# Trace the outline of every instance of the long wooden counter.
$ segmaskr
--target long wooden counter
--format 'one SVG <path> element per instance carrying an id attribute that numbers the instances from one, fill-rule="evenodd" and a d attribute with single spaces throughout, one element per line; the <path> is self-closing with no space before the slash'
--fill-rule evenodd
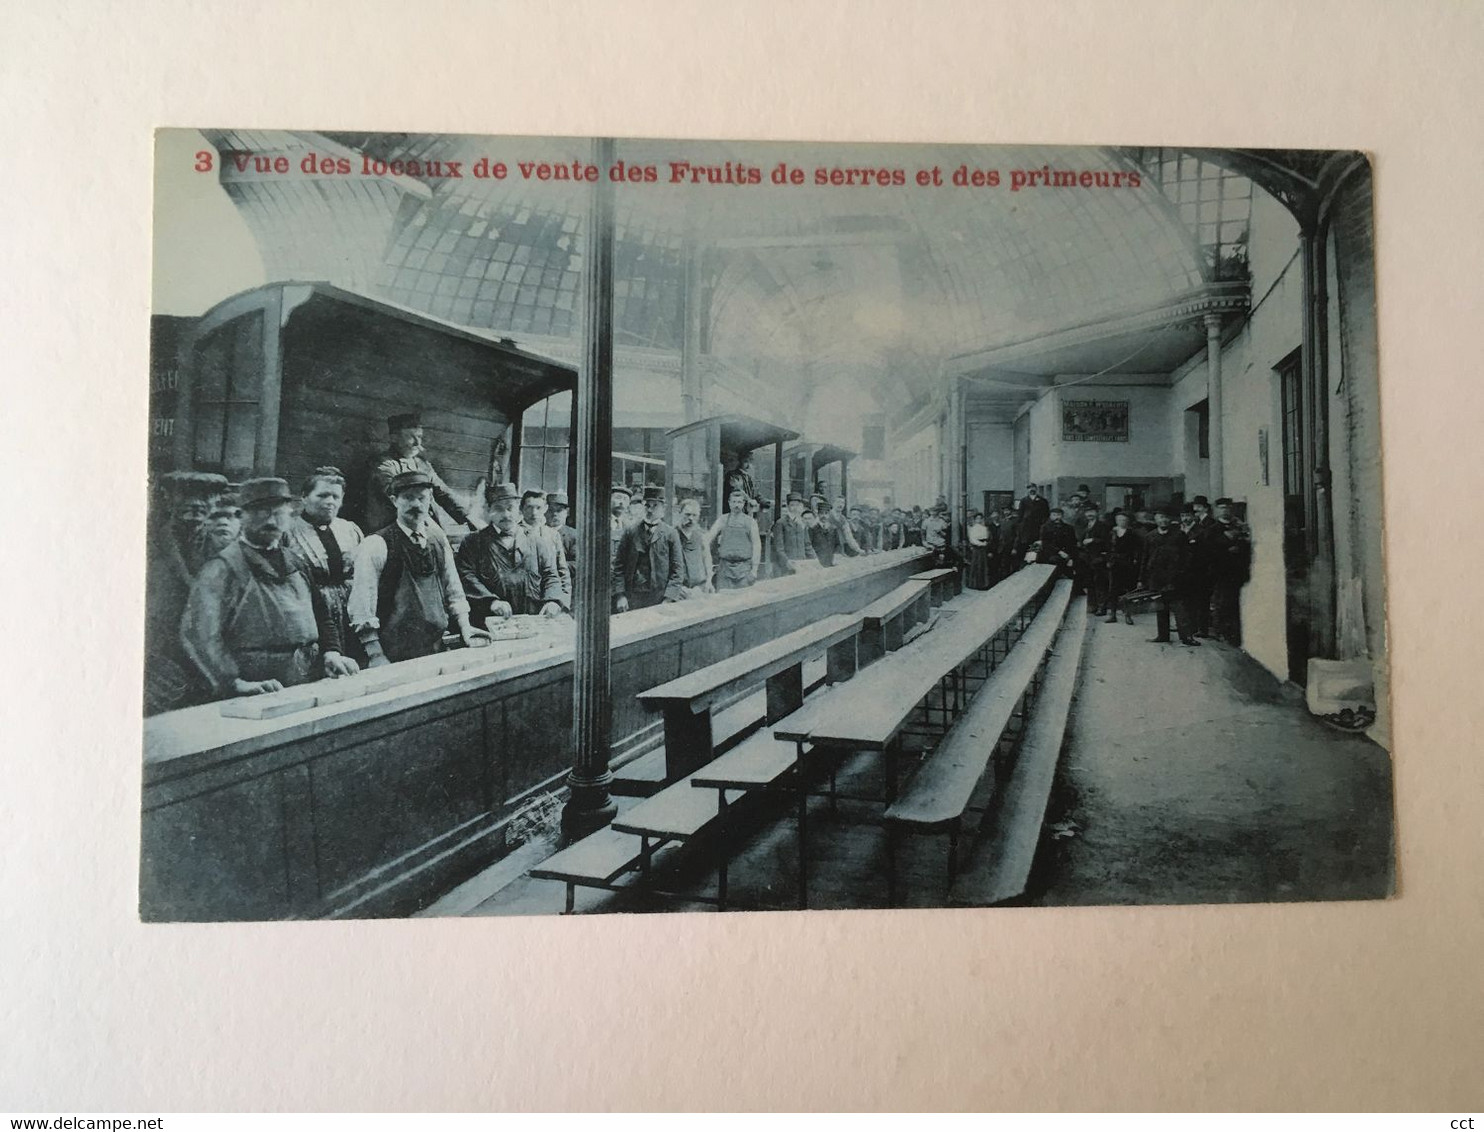
<path id="1" fill-rule="evenodd" d="M 228 718 L 215 703 L 145 720 L 140 909 L 145 921 L 248 920 L 408 914 L 502 855 L 506 823 L 537 795 L 560 786 L 571 760 L 572 639 L 570 627 L 562 634 L 496 646 L 463 671 L 440 673 L 426 658 L 375 671 L 397 677 L 381 690 L 268 719 Z M 853 559 L 700 601 L 678 603 L 617 616 L 612 625 L 613 763 L 619 765 L 659 744 L 662 722 L 636 699 L 637 693 L 783 634 L 821 616 L 862 608 L 922 568 L 928 557 L 918 548 Z"/>

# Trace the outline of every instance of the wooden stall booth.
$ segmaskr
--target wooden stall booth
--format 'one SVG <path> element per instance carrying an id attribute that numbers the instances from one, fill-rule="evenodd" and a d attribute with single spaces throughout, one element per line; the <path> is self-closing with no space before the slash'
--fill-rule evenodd
<path id="1" fill-rule="evenodd" d="M 513 341 L 483 334 L 324 283 L 269 283 L 233 296 L 202 315 L 180 345 L 174 467 L 219 472 L 236 481 L 252 475 L 280 474 L 296 485 L 314 467 L 329 464 L 342 468 L 348 479 L 346 518 L 363 520 L 368 471 L 388 448 L 387 417 L 412 411 L 421 414 L 428 457 L 453 491 L 470 498 L 478 482 L 496 473 L 519 484 L 523 412 L 557 393 L 575 391 L 576 373 L 572 368 L 517 348 Z M 572 495 L 575 461 L 568 461 L 567 490 Z"/>
<path id="2" fill-rule="evenodd" d="M 703 525 L 708 525 L 725 512 L 726 475 L 738 468 L 744 456 L 754 456 L 752 475 L 759 498 L 772 501 L 774 517 L 782 511 L 783 485 L 783 446 L 800 434 L 787 428 L 741 414 L 726 414 L 694 422 L 668 431 L 667 468 L 668 502 L 672 512 L 686 499 L 695 498 L 701 500 Z"/>
<path id="3" fill-rule="evenodd" d="M 798 492 L 807 499 L 818 490 L 832 502 L 835 498 L 843 495 L 849 499 L 848 484 L 848 465 L 858 453 L 840 446 L 803 440 L 789 447 L 785 453 L 788 470 L 788 491 Z"/>

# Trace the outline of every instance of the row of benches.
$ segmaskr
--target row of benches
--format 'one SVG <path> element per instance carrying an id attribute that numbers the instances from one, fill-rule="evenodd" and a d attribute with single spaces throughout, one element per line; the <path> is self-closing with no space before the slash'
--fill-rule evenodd
<path id="1" fill-rule="evenodd" d="M 1053 590 L 1048 567 L 1029 567 L 970 603 L 910 648 L 903 647 L 931 623 L 933 609 L 959 592 L 956 571 L 927 571 L 855 614 L 837 615 L 645 692 L 640 698 L 664 714 L 667 787 L 620 816 L 611 826 L 555 854 L 531 872 L 532 877 L 562 881 L 567 887 L 566 911 L 573 911 L 576 886 L 618 889 L 649 876 L 660 853 L 725 826 L 730 809 L 744 797 L 780 790 L 797 794 L 800 906 L 807 904 L 807 818 L 811 785 L 829 772 L 832 803 L 835 769 L 843 756 L 860 751 L 880 751 L 887 763 L 886 822 L 891 829 L 950 833 L 950 881 L 955 865 L 959 827 L 994 747 L 978 741 L 1005 709 L 1024 699 L 1069 601 L 1066 584 Z M 713 734 L 714 714 L 761 684 L 767 690 L 761 729 L 719 756 Z M 963 716 L 899 799 L 895 796 L 902 737 L 919 717 L 931 728 L 934 705 L 942 730 Z M 806 699 L 803 664 L 824 652 L 829 690 Z M 727 902 L 727 858 L 722 852 L 717 868 L 717 906 Z M 1024 629 L 1027 638 L 1013 650 L 1009 647 Z M 970 696 L 993 683 L 992 695 Z"/>

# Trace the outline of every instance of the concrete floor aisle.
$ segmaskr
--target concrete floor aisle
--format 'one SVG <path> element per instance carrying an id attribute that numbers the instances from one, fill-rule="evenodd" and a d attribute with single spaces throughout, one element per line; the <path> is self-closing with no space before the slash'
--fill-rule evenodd
<path id="1" fill-rule="evenodd" d="M 1229 646 L 1207 641 L 1199 648 L 1148 643 L 1153 619 L 1145 616 L 1134 626 L 1099 623 L 1091 630 L 1066 745 L 1027 902 L 1052 905 L 1245 902 L 1378 898 L 1392 892 L 1392 770 L 1387 752 L 1365 737 L 1339 733 L 1307 714 L 1299 689 L 1279 681 L 1248 656 Z"/>

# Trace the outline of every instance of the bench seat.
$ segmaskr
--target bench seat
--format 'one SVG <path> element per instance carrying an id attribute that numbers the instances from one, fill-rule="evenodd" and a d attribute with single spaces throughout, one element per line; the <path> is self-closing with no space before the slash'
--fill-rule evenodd
<path id="1" fill-rule="evenodd" d="M 612 821 L 610 828 L 615 831 L 663 840 L 683 840 L 693 837 L 719 814 L 718 796 L 710 792 L 692 789 L 689 779 L 671 785 Z"/>
<path id="2" fill-rule="evenodd" d="M 863 750 L 884 750 L 896 739 L 915 710 L 945 676 L 959 668 L 1018 617 L 1051 577 L 1051 567 L 1028 567 L 986 594 L 972 598 L 952 624 L 925 636 L 908 649 L 900 650 L 868 669 L 822 704 L 812 720 L 807 738 L 816 745 Z M 775 729 L 775 736 L 787 737 L 782 731 Z"/>
<path id="3" fill-rule="evenodd" d="M 950 903 L 964 905 L 989 905 L 1012 899 L 1025 891 L 1039 842 L 1069 718 L 1085 639 L 1087 609 L 1085 601 L 1078 601 L 1069 612 L 1057 638 L 1028 727 L 1020 744 L 1013 772 L 997 803 L 988 837 L 983 838 L 950 892 Z"/>
<path id="4" fill-rule="evenodd" d="M 928 581 L 932 588 L 932 604 L 941 605 L 949 598 L 961 593 L 962 589 L 959 572 L 953 568 L 947 567 L 927 570 L 911 576 L 910 581 Z"/>
<path id="5" fill-rule="evenodd" d="M 797 748 L 793 743 L 775 738 L 764 732 L 753 735 L 735 748 L 691 776 L 690 782 L 693 787 L 722 790 L 727 789 L 741 791 L 764 788 L 771 785 L 793 768 L 797 760 Z"/>
<path id="6" fill-rule="evenodd" d="M 1010 718 L 1048 652 L 1070 602 L 1072 582 L 1064 580 L 1058 583 L 1028 630 L 968 706 L 939 747 L 908 783 L 901 797 L 886 810 L 885 820 L 890 823 L 912 826 L 924 832 L 946 828 L 962 818 Z"/>
<path id="7" fill-rule="evenodd" d="M 908 581 L 859 611 L 862 621 L 859 664 L 864 665 L 902 647 L 906 640 L 906 630 L 912 625 L 927 622 L 931 615 L 931 581 L 925 579 Z"/>
<path id="8" fill-rule="evenodd" d="M 862 623 L 859 615 L 837 614 L 638 694 L 638 700 L 663 712 L 667 782 L 676 782 L 713 759 L 718 751 L 713 718 L 758 686 L 766 688 L 764 723 L 769 723 L 791 714 L 803 704 L 806 690 L 805 667 L 822 652 L 828 656 L 828 680 L 845 680 L 854 675 L 857 665 L 857 640 Z"/>

